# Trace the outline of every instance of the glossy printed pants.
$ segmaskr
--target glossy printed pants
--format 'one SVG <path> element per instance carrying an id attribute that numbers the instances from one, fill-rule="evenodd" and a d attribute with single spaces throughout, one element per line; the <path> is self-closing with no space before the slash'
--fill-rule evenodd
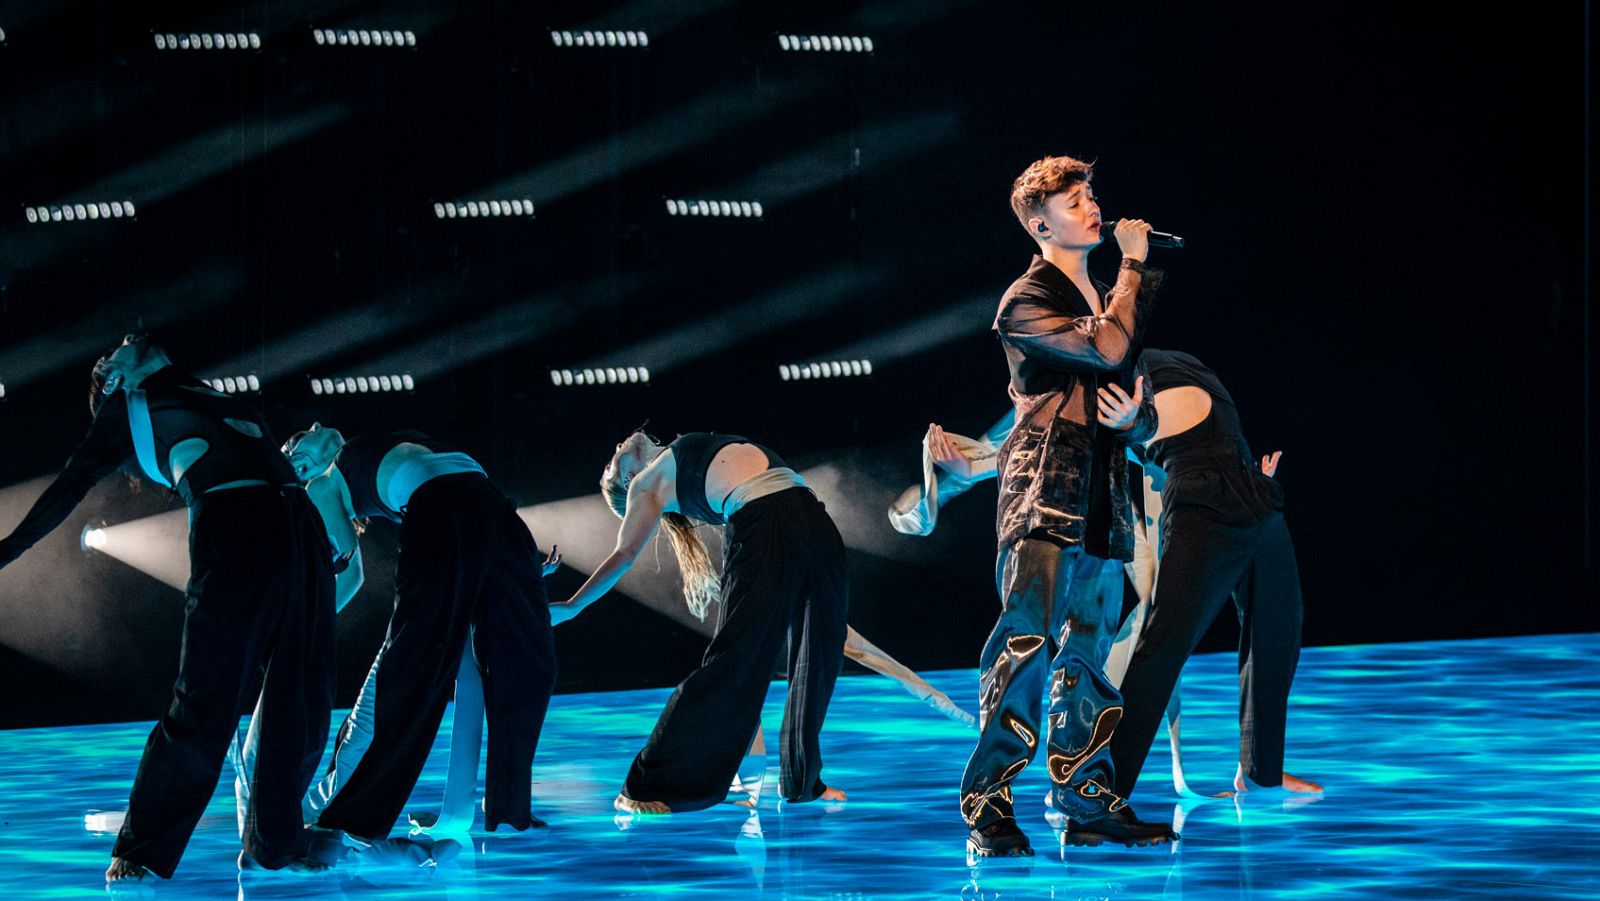
<path id="1" fill-rule="evenodd" d="M 1048 681 L 1050 702 L 1047 734 L 1043 735 L 1056 807 L 1081 823 L 1096 820 L 1120 808 L 1123 802 L 1112 793 L 1113 773 L 1107 746 L 1122 714 L 1121 696 L 1102 671 L 1121 614 L 1122 563 L 1086 555 L 1079 546 L 1063 548 L 1048 540 L 1028 537 L 1003 550 L 997 562 L 997 581 L 1003 608 L 981 656 L 980 737 L 961 781 L 961 811 L 970 828 L 980 828 L 1015 814 L 1010 783 L 1031 762 L 1041 741 L 1040 704 Z"/>

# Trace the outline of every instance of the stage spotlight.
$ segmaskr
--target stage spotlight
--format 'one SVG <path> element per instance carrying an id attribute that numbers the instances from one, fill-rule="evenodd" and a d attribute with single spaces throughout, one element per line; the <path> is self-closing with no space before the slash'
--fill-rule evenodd
<path id="1" fill-rule="evenodd" d="M 314 377 L 308 379 L 312 395 L 325 396 L 340 394 L 383 393 L 407 393 L 415 390 L 415 380 L 411 374 L 389 374 L 334 377 L 330 378 Z"/>
<path id="2" fill-rule="evenodd" d="M 80 547 L 85 551 L 95 550 L 100 551 L 104 550 L 108 542 L 106 530 L 102 527 L 91 524 L 85 526 L 80 535 Z"/>
<path id="3" fill-rule="evenodd" d="M 785 381 L 858 377 L 869 376 L 873 373 L 870 360 L 858 359 L 856 360 L 832 360 L 798 364 L 781 364 L 778 368 L 780 378 Z"/>
<path id="4" fill-rule="evenodd" d="M 195 49 L 218 50 L 255 50 L 261 48 L 261 39 L 259 33 L 251 32 L 227 32 L 177 34 L 173 33 L 152 33 L 155 48 L 159 50 L 191 50 Z"/>
<path id="5" fill-rule="evenodd" d="M 666 199 L 665 203 L 667 212 L 671 216 L 700 216 L 724 218 L 761 218 L 765 210 L 759 202 L 747 201 Z"/>
<path id="6" fill-rule="evenodd" d="M 201 380 L 216 391 L 228 394 L 259 393 L 261 383 L 259 377 L 255 375 L 239 375 L 231 377 L 201 378 Z"/>
<path id="7" fill-rule="evenodd" d="M 4 383 L 0 381 L 0 400 L 4 400 L 6 397 L 6 389 Z"/>
<path id="8" fill-rule="evenodd" d="M 559 48 L 645 48 L 649 46 L 648 34 L 643 31 L 593 30 L 588 31 L 552 30 L 550 34 L 552 45 Z"/>
<path id="9" fill-rule="evenodd" d="M 436 218 L 444 219 L 448 218 L 499 217 L 503 218 L 534 217 L 534 204 L 530 198 L 506 200 L 452 202 L 434 203 L 433 208 Z"/>
<path id="10" fill-rule="evenodd" d="M 778 34 L 777 38 L 780 49 L 784 51 L 805 52 L 836 52 L 871 53 L 875 49 L 871 37 L 860 36 Z"/>
<path id="11" fill-rule="evenodd" d="M 6 34 L 4 28 L 0 28 L 0 45 L 5 44 L 6 40 Z"/>
<path id="12" fill-rule="evenodd" d="M 94 202 L 26 206 L 24 212 L 26 221 L 31 224 L 39 224 L 82 221 L 96 221 L 115 218 L 132 217 L 134 213 L 134 207 L 131 201 L 116 201 L 108 202 L 98 201 Z"/>

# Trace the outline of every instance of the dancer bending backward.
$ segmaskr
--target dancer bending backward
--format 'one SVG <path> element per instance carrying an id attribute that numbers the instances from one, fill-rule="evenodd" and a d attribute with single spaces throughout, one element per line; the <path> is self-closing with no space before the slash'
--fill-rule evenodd
<path id="1" fill-rule="evenodd" d="M 843 800 L 845 794 L 823 783 L 819 735 L 842 660 L 847 627 L 847 587 L 843 541 L 821 502 L 774 452 L 737 436 L 690 432 L 664 448 L 640 430 L 621 442 L 601 478 L 602 491 L 622 521 L 616 548 L 569 601 L 551 606 L 557 623 L 575 616 L 617 584 L 664 520 L 684 577 L 684 590 L 690 609 L 702 617 L 714 601 L 723 600 L 718 624 L 701 666 L 675 688 L 644 748 L 634 759 L 614 806 L 628 813 L 664 813 L 702 809 L 723 801 L 758 724 L 776 654 L 788 638 L 789 686 L 780 739 L 780 792 L 785 801 Z M 720 582 L 692 523 L 727 524 Z"/>
<path id="2" fill-rule="evenodd" d="M 1240 754 L 1234 788 L 1279 787 L 1298 792 L 1321 792 L 1321 786 L 1283 772 L 1287 703 L 1300 649 L 1302 602 L 1295 552 L 1282 514 L 1283 490 L 1273 478 L 1278 454 L 1263 458 L 1258 467 L 1245 440 L 1236 406 L 1215 373 L 1189 354 L 1151 349 L 1142 354 L 1160 417 L 1159 429 L 1143 449 L 1144 468 L 1153 488 L 1159 491 L 1161 508 L 1154 595 L 1122 682 L 1126 713 L 1111 741 L 1118 793 L 1126 796 L 1133 789 L 1182 668 L 1205 631 L 1231 596 L 1239 616 Z"/>
<path id="3" fill-rule="evenodd" d="M 254 723 L 260 742 L 242 838 L 241 866 L 286 867 L 305 853 L 300 803 L 324 750 L 334 692 L 334 582 L 330 549 L 317 515 L 257 413 L 238 398 L 222 394 L 173 368 L 164 349 L 144 336 L 133 335 L 95 367 L 91 395 L 92 423 L 64 469 L 9 537 L 0 541 L 0 566 L 6 565 L 60 524 L 98 481 L 133 458 L 147 479 L 178 492 L 190 510 L 190 566 L 179 670 L 171 704 L 148 738 L 105 878 L 109 881 L 143 877 L 148 870 L 169 879 L 213 793 L 241 714 L 256 703 L 255 687 L 262 687 Z"/>
<path id="4" fill-rule="evenodd" d="M 366 435 L 346 441 L 337 430 L 317 425 L 292 437 L 283 449 L 319 508 L 340 553 L 360 557 L 353 520 L 378 516 L 400 523 L 394 609 L 384 641 L 346 721 L 340 726 L 330 768 L 306 798 L 306 822 L 371 842 L 389 835 L 422 769 L 460 673 L 479 677 L 490 729 L 484 807 L 486 830 L 505 824 L 518 831 L 546 825 L 531 814 L 531 765 L 555 680 L 555 654 L 540 559 L 533 538 L 513 505 L 471 457 L 418 432 Z M 341 595 L 347 599 L 355 589 L 342 585 Z"/>
<path id="5" fill-rule="evenodd" d="M 1155 429 L 1155 412 L 1133 375 L 1138 339 L 1161 275 L 1146 265 L 1149 225 L 1125 219 L 1116 227 L 1122 258 L 1117 284 L 1108 290 L 1090 278 L 1087 256 L 1101 241 L 1101 215 L 1090 185 L 1091 166 L 1066 156 L 1035 161 L 1015 182 L 1010 203 L 1019 221 L 1038 244 L 1040 253 L 1000 302 L 994 324 L 1007 360 L 1017 424 L 999 451 L 997 583 L 1003 610 L 981 656 L 980 737 L 961 781 L 961 811 L 969 828 L 968 852 L 980 856 L 1030 855 L 1031 848 L 1015 817 L 1011 783 L 1044 743 L 1056 807 L 1070 816 L 1062 839 L 1071 844 L 1158 843 L 1173 838 L 1169 824 L 1142 823 L 1116 794 L 1108 745 L 1122 713 L 1121 696 L 1102 671 L 1121 612 L 1122 564 L 1132 557 L 1132 521 L 1123 447 L 1146 439 Z M 1048 734 L 1041 737 L 1040 702 L 1048 675 L 1050 694 Z M 1111 403 L 1097 397 L 1101 387 L 1113 393 Z"/>

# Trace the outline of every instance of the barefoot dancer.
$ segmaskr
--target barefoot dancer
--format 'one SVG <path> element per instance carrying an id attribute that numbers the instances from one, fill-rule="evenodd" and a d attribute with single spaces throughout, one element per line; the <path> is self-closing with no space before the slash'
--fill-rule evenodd
<path id="1" fill-rule="evenodd" d="M 1294 791 L 1319 792 L 1322 787 L 1282 771 L 1288 695 L 1299 655 L 1302 598 L 1293 548 L 1282 513 L 1282 488 L 1270 477 L 1277 467 L 1277 454 L 1262 459 L 1259 470 L 1245 441 L 1235 404 L 1215 373 L 1189 354 L 1151 349 L 1141 356 L 1155 394 L 1160 426 L 1143 450 L 1144 466 L 1161 495 L 1159 565 L 1153 600 L 1123 681 L 1125 715 L 1110 743 L 1119 794 L 1131 793 L 1181 669 L 1208 626 L 1231 596 L 1240 618 L 1240 759 L 1234 788 L 1281 787 Z"/>
<path id="2" fill-rule="evenodd" d="M 680 683 L 669 699 L 644 749 L 636 756 L 614 805 L 627 813 L 663 813 L 701 809 L 723 801 L 758 724 L 775 656 L 787 639 L 790 677 L 780 745 L 780 792 L 790 802 L 845 798 L 823 782 L 819 735 L 841 663 L 846 634 L 847 590 L 843 542 L 824 508 L 797 474 L 773 452 L 737 436 L 690 433 L 663 447 L 639 430 L 619 444 L 600 481 L 610 506 L 623 519 L 616 548 L 569 601 L 551 605 L 554 621 L 567 621 L 609 591 L 632 564 L 663 521 L 683 571 L 685 595 L 691 610 L 702 618 L 715 600 L 723 600 L 718 626 L 701 667 Z M 692 523 L 727 524 L 720 582 Z"/>
<path id="3" fill-rule="evenodd" d="M 444 710 L 461 675 L 482 678 L 481 695 L 490 725 L 484 808 L 486 830 L 505 824 L 518 831 L 545 825 L 530 813 L 532 761 L 555 678 L 554 649 L 537 547 L 514 506 L 471 457 L 417 432 L 360 436 L 347 442 L 337 430 L 316 426 L 291 438 L 284 450 L 322 512 L 340 552 L 360 558 L 353 519 L 381 516 L 400 523 L 395 606 L 385 641 L 350 714 L 339 731 L 329 771 L 306 798 L 307 821 L 370 842 L 389 835 L 425 763 Z M 478 732 L 477 719 L 459 728 Z"/>
<path id="4" fill-rule="evenodd" d="M 324 749 L 334 691 L 334 623 L 332 559 L 322 525 L 258 414 L 238 398 L 222 394 L 173 368 L 164 350 L 145 336 L 131 335 L 94 369 L 93 422 L 64 469 L 9 537 L 0 541 L 0 566 L 6 565 L 59 525 L 99 480 L 133 458 L 147 479 L 180 493 L 190 511 L 191 578 L 188 585 L 179 672 L 171 705 L 149 736 L 106 876 L 109 882 L 143 877 L 147 871 L 169 879 L 213 792 L 241 715 L 255 700 L 253 679 L 266 670 L 252 727 L 262 736 L 242 842 L 241 866 L 286 867 L 305 854 L 300 803 Z"/>

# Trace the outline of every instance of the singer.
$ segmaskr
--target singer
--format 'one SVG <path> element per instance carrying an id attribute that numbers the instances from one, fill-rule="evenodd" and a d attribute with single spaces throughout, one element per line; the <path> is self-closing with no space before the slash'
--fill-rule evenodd
<path id="1" fill-rule="evenodd" d="M 1135 371 L 1139 338 L 1163 274 L 1146 264 L 1150 226 L 1138 219 L 1121 219 L 1115 232 L 1122 258 L 1115 287 L 1108 287 L 1089 276 L 1088 255 L 1103 241 L 1090 164 L 1063 155 L 1036 160 L 1014 183 L 1010 205 L 1040 252 L 1002 297 L 994 323 L 1008 363 L 1017 424 L 998 452 L 997 585 L 1003 609 L 980 657 L 980 736 L 961 782 L 961 811 L 970 830 L 967 852 L 978 857 L 1027 856 L 1033 852 L 1015 818 L 1011 782 L 1031 760 L 1040 741 L 1040 700 L 1049 675 L 1050 698 L 1047 758 L 1054 807 L 1070 818 L 1062 839 L 1070 844 L 1158 844 L 1175 838 L 1168 823 L 1143 823 L 1112 789 L 1115 784 L 1108 744 L 1124 709 L 1119 692 L 1102 671 L 1121 611 L 1122 563 L 1132 558 L 1132 526 L 1123 447 L 1150 439 L 1156 427 L 1154 406 Z M 1111 400 L 1096 400 L 1103 387 Z"/>

